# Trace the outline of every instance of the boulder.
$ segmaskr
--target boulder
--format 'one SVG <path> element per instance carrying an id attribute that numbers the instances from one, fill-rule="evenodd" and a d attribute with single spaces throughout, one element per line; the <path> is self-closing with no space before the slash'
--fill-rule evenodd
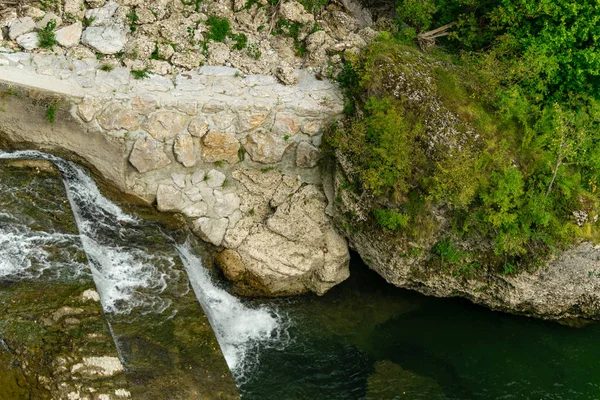
<path id="1" fill-rule="evenodd" d="M 158 111 L 150 115 L 150 116 L 143 125 L 143 129 L 149 132 L 155 139 L 163 141 L 172 138 L 180 133 L 183 133 L 186 129 L 188 120 L 186 116 L 172 111 Z"/>
<path id="2" fill-rule="evenodd" d="M 253 161 L 269 164 L 281 161 L 284 153 L 291 143 L 288 142 L 282 138 L 265 132 L 257 132 L 246 136 L 244 147 L 246 151 L 250 156 Z"/>
<path id="3" fill-rule="evenodd" d="M 73 47 L 78 45 L 80 41 L 83 29 L 81 21 L 77 21 L 77 22 L 62 28 L 58 29 L 55 33 L 55 38 L 58 43 L 62 46 L 68 48 Z"/>
<path id="4" fill-rule="evenodd" d="M 192 136 L 200 138 L 204 136 L 208 131 L 208 122 L 203 118 L 195 118 L 190 121 L 190 123 L 188 127 L 188 131 Z"/>
<path id="5" fill-rule="evenodd" d="M 296 1 L 292 1 L 284 2 L 279 6 L 279 11 L 280 16 L 286 20 L 294 22 L 298 22 L 302 24 L 314 24 L 314 16 L 306 11 L 303 5 Z"/>
<path id="6" fill-rule="evenodd" d="M 193 139 L 191 135 L 187 133 L 182 133 L 177 136 L 174 143 L 173 150 L 177 161 L 186 167 L 191 167 L 195 165 L 197 160 L 196 157 L 196 151 Z"/>
<path id="7" fill-rule="evenodd" d="M 153 137 L 146 136 L 137 140 L 136 140 L 129 158 L 130 163 L 141 173 L 162 168 L 171 163 L 171 161 L 165 153 L 163 149 L 163 144 L 152 138 Z"/>
<path id="8" fill-rule="evenodd" d="M 109 1 L 107 4 L 102 7 L 98 8 L 91 9 L 85 12 L 85 18 L 90 22 L 90 26 L 93 27 L 106 26 L 114 22 L 112 19 L 119 7 L 119 4 L 113 1 Z M 74 0 L 68 0 L 71 1 L 76 1 Z"/>
<path id="9" fill-rule="evenodd" d="M 85 29 L 82 35 L 82 43 L 90 47 L 103 54 L 114 54 L 120 52 L 124 48 L 127 41 L 127 28 L 121 24 L 114 23 L 106 26 L 91 26 Z"/>
<path id="10" fill-rule="evenodd" d="M 106 107 L 97 118 L 97 122 L 103 129 L 110 130 L 117 130 L 124 129 L 129 131 L 133 131 L 139 129 L 139 121 L 137 113 L 119 103 L 115 102 Z"/>
<path id="11" fill-rule="evenodd" d="M 17 37 L 16 41 L 19 46 L 25 50 L 29 51 L 35 49 L 39 47 L 39 37 L 37 33 L 38 32 L 30 32 Z"/>
<path id="12" fill-rule="evenodd" d="M 296 152 L 296 166 L 303 168 L 312 168 L 316 166 L 318 162 L 320 155 L 320 150 L 311 144 L 307 142 L 300 142 L 297 147 Z"/>
<path id="13" fill-rule="evenodd" d="M 280 112 L 276 115 L 272 131 L 276 134 L 283 136 L 292 136 L 300 131 L 300 124 L 297 117 L 293 113 L 287 112 Z"/>
<path id="14" fill-rule="evenodd" d="M 8 33 L 10 40 L 15 40 L 17 37 L 33 31 L 37 27 L 32 17 L 22 17 L 13 20 L 9 23 L 8 27 L 9 27 Z"/>
<path id="15" fill-rule="evenodd" d="M 229 223 L 228 218 L 210 218 L 202 217 L 194 221 L 192 228 L 194 232 L 204 240 L 217 246 L 220 246 L 222 242 Z"/>
<path id="16" fill-rule="evenodd" d="M 159 211 L 168 212 L 180 212 L 185 208 L 186 202 L 184 195 L 181 190 L 170 185 L 162 184 L 158 186 L 156 198 L 157 200 L 157 207 Z"/>
<path id="17" fill-rule="evenodd" d="M 233 134 L 222 133 L 218 131 L 212 130 L 202 137 L 202 158 L 207 162 L 226 161 L 231 164 L 237 163 L 239 160 L 238 152 L 240 148 L 240 144 Z"/>

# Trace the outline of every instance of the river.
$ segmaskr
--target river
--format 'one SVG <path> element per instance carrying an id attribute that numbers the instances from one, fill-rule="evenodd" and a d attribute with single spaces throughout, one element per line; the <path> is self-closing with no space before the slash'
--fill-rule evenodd
<path id="1" fill-rule="evenodd" d="M 67 199 L 59 191 L 60 178 L 15 178 L 16 171 L 5 171 L 0 180 L 0 281 L 55 279 L 93 279 L 121 359 L 138 377 L 129 380 L 134 399 L 143 390 L 149 400 L 153 393 L 147 389 L 163 375 L 173 374 L 175 383 L 207 384 L 182 367 L 197 366 L 196 354 L 202 349 L 191 343 L 189 354 L 176 360 L 137 350 L 148 341 L 168 349 L 169 345 L 185 346 L 186 336 L 180 337 L 165 327 L 178 321 L 196 324 L 198 302 L 207 314 L 243 399 L 570 399 L 600 399 L 600 325 L 575 329 L 548 322 L 496 313 L 462 300 L 430 298 L 388 285 L 353 254 L 350 278 L 321 297 L 312 295 L 274 299 L 240 299 L 228 292 L 229 285 L 217 274 L 203 267 L 203 246 L 176 229 L 148 218 L 104 197 L 85 171 L 73 164 L 38 152 L 0 153 L 0 158 L 40 158 L 52 160 L 61 170 Z M 79 235 L 61 231 L 48 215 L 63 219 L 68 199 Z M 135 390 L 137 380 L 150 386 Z M 36 218 L 32 208 L 41 210 Z M 166 387 L 162 381 L 156 390 Z"/>

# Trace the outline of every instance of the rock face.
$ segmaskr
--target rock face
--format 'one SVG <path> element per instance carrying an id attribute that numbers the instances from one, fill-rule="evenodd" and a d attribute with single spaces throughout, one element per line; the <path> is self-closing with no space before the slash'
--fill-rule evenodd
<path id="1" fill-rule="evenodd" d="M 237 170 L 234 175 L 244 189 L 240 195 L 242 199 L 241 210 L 247 210 L 235 228 L 227 231 L 223 244 L 227 249 L 219 254 L 218 261 L 226 276 L 235 282 L 236 289 L 242 293 L 259 293 L 265 295 L 289 295 L 311 291 L 322 294 L 349 276 L 349 254 L 345 240 L 334 230 L 329 219 L 325 214 L 326 200 L 322 191 L 314 185 L 301 186 L 300 182 L 292 177 L 272 172 L 264 173 L 248 170 Z M 269 214 L 270 207 L 276 207 L 274 214 Z"/>
<path id="2" fill-rule="evenodd" d="M 346 215 L 360 215 L 361 199 L 346 190 L 340 189 L 347 180 L 339 167 L 332 188 L 333 196 L 341 200 L 335 202 L 334 217 L 337 226 L 344 230 L 351 248 L 355 249 L 369 267 L 380 274 L 386 281 L 399 287 L 415 290 L 427 295 L 442 297 L 463 297 L 494 310 L 546 319 L 563 321 L 569 323 L 582 319 L 600 320 L 600 246 L 589 243 L 583 243 L 551 260 L 534 272 L 523 272 L 516 274 L 499 274 L 496 270 L 476 269 L 467 274 L 456 274 L 430 263 L 434 255 L 423 252 L 405 252 L 403 240 L 393 233 L 367 223 L 351 229 L 341 227 L 353 226 L 355 222 L 348 219 Z"/>

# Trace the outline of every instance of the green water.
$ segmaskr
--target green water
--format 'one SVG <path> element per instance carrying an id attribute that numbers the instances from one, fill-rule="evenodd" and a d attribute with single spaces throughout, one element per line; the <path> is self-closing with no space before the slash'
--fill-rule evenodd
<path id="1" fill-rule="evenodd" d="M 354 255 L 351 270 L 351 278 L 322 297 L 311 296 L 270 301 L 291 318 L 293 324 L 289 331 L 291 340 L 285 349 L 263 349 L 255 368 L 241 388 L 244 399 L 528 399 L 600 399 L 600 324 L 580 329 L 569 328 L 554 323 L 497 313 L 459 299 L 440 299 L 427 297 L 386 284 L 378 275 L 371 271 Z"/>

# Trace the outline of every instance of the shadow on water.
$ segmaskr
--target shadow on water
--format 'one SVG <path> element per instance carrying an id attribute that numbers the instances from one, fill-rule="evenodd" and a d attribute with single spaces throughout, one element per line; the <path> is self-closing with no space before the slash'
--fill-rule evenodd
<path id="1" fill-rule="evenodd" d="M 354 253 L 351 268 L 351 278 L 322 297 L 312 296 L 268 301 L 288 314 L 293 321 L 290 344 L 283 350 L 270 349 L 262 352 L 254 375 L 241 389 L 245 399 L 534 399 L 600 399 L 600 345 L 600 326 L 592 325 L 582 329 L 568 328 L 555 323 L 493 312 L 464 300 L 431 298 L 387 284 L 377 274 L 369 270 Z"/>

